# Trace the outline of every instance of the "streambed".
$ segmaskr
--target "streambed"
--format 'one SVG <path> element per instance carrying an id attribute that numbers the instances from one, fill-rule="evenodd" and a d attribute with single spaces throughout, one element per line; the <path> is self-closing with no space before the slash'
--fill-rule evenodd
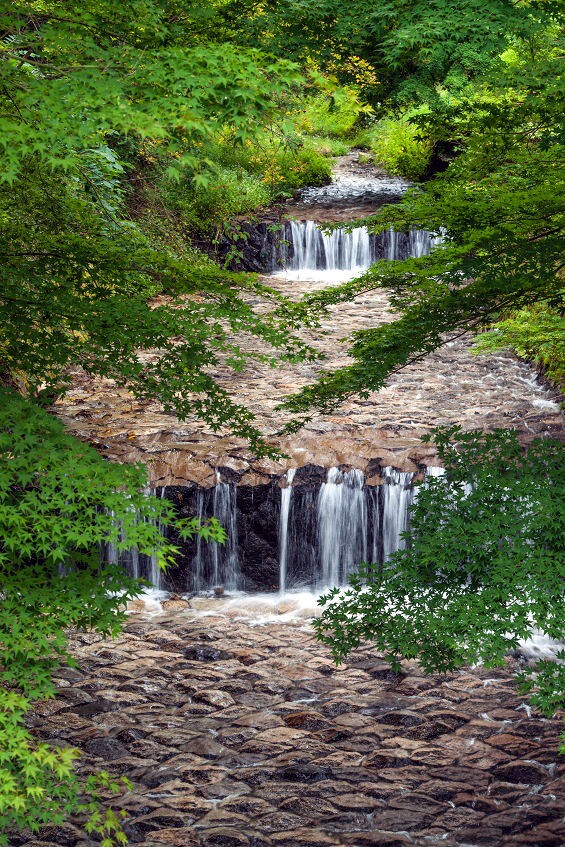
<path id="1" fill-rule="evenodd" d="M 560 847 L 565 841 L 563 794 L 565 776 L 557 755 L 560 722 L 531 716 L 523 698 L 516 693 L 510 671 L 465 670 L 426 678 L 414 663 L 406 663 L 398 676 L 368 648 L 357 651 L 346 664 L 337 669 L 301 614 L 281 608 L 280 623 L 265 615 L 265 607 L 201 598 L 199 608 L 189 609 L 184 601 L 168 600 L 157 615 L 145 610 L 130 617 L 125 633 L 111 644 L 94 635 L 79 636 L 73 644 L 79 667 L 60 674 L 58 699 L 39 705 L 33 720 L 39 738 L 76 745 L 84 751 L 84 763 L 129 776 L 134 789 L 122 800 L 130 842 L 151 847 L 357 847 L 472 847 Z M 46 830 L 41 839 L 13 841 L 13 847 L 86 847 L 91 844 L 71 825 Z"/>

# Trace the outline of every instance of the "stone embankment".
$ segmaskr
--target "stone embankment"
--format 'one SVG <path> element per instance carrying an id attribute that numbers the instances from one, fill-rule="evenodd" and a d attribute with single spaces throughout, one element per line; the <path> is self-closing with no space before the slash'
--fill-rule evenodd
<path id="1" fill-rule="evenodd" d="M 346 664 L 337 669 L 306 623 L 250 626 L 248 620 L 227 619 L 221 601 L 195 599 L 202 609 L 186 609 L 186 601 L 167 600 L 164 615 L 133 615 L 123 635 L 110 645 L 94 635 L 77 637 L 74 650 L 79 667 L 61 672 L 58 699 L 39 705 L 34 721 L 37 736 L 53 743 L 74 744 L 84 752 L 84 766 L 102 767 L 131 778 L 134 787 L 122 800 L 130 842 L 148 847 L 465 847 L 563 847 L 565 770 L 557 764 L 559 721 L 533 716 L 513 685 L 510 672 L 474 669 L 427 677 L 411 662 L 397 676 L 368 648 L 357 651 Z M 72 825 L 47 829 L 37 838 L 15 837 L 11 847 L 95 847 Z"/>

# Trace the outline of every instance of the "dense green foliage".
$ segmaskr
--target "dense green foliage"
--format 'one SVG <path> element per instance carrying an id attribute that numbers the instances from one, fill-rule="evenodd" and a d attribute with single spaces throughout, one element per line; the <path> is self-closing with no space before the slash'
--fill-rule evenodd
<path id="1" fill-rule="evenodd" d="M 66 659 L 66 632 L 70 626 L 113 635 L 123 619 L 122 604 L 141 589 L 116 566 L 100 564 L 99 544 L 115 541 L 166 560 L 174 551 L 163 542 L 158 523 L 172 521 L 171 509 L 145 494 L 146 470 L 110 465 L 87 447 L 72 440 L 39 407 L 65 391 L 72 367 L 112 378 L 141 397 L 155 397 L 181 418 L 196 412 L 216 429 L 226 424 L 255 442 L 259 438 L 249 411 L 236 405 L 209 375 L 216 361 L 239 369 L 247 357 L 232 341 L 234 332 L 255 335 L 291 359 L 304 352 L 280 316 L 256 316 L 241 292 L 272 296 L 251 277 L 230 275 L 163 230 L 161 217 L 148 222 L 135 206 L 136 174 L 158 168 L 169 181 L 191 178 L 193 190 L 204 190 L 214 163 L 207 163 L 204 149 L 227 131 L 237 146 L 265 130 L 299 76 L 294 65 L 214 40 L 214 6 L 163 1 L 123 4 L 110 0 L 94 2 L 1 2 L 0 65 L 0 251 L 3 267 L 0 289 L 0 383 L 18 387 L 25 397 L 1 388 L 0 511 L 0 642 L 2 646 L 0 702 L 0 833 L 13 823 L 36 830 L 42 823 L 59 821 L 72 811 L 82 814 L 88 829 L 99 832 L 105 846 L 123 838 L 115 814 L 100 812 L 93 797 L 98 779 L 104 794 L 109 790 L 104 774 L 85 782 L 73 773 L 74 751 L 38 745 L 23 726 L 30 700 L 53 694 L 52 675 L 59 662 Z M 193 522 L 178 529 L 189 534 L 197 530 Z M 139 355 L 145 349 L 160 355 Z"/>
<path id="2" fill-rule="evenodd" d="M 345 83 L 361 85 L 365 98 L 386 108 L 390 100 L 401 102 L 433 98 L 437 92 L 437 86 L 447 84 L 457 90 L 486 70 L 513 38 L 530 39 L 542 30 L 548 17 L 559 9 L 559 2 L 513 2 L 509 0 L 385 0 L 376 4 L 370 0 L 318 0 L 314 3 L 301 0 L 266 0 L 257 9 L 252 0 L 234 0 L 226 5 L 224 14 L 232 19 L 246 6 L 251 12 L 247 24 L 239 22 L 249 32 L 248 43 L 264 45 L 279 55 L 301 57 L 334 74 Z"/>
<path id="3" fill-rule="evenodd" d="M 101 562 L 99 545 L 112 542 L 121 551 L 132 546 L 165 564 L 176 552 L 161 534 L 158 524 L 174 522 L 181 536 L 189 537 L 199 530 L 197 520 L 175 521 L 169 501 L 144 496 L 145 467 L 111 465 L 90 448 L 65 434 L 60 423 L 13 392 L 0 388 L 0 570 L 3 588 L 0 606 L 0 642 L 2 649 L 0 675 L 0 843 L 5 843 L 5 827 L 15 823 L 35 830 L 43 823 L 60 823 L 70 811 L 79 812 L 92 829 L 107 838 L 120 834 L 119 821 L 110 807 L 102 813 L 95 798 L 97 786 L 108 788 L 113 782 L 103 773 L 84 781 L 72 769 L 78 753 L 70 748 L 54 748 L 36 743 L 22 723 L 31 700 L 54 696 L 53 674 L 62 662 L 73 662 L 67 651 L 68 630 L 72 627 L 111 636 L 118 632 L 124 619 L 126 601 L 139 593 L 139 584 L 125 575 L 122 566 Z M 224 534 L 213 521 L 198 531 L 221 540 Z"/>
<path id="4" fill-rule="evenodd" d="M 375 163 L 385 169 L 388 173 L 397 174 L 413 180 L 418 180 L 424 176 L 429 166 L 433 148 L 432 138 L 422 138 L 420 131 L 416 125 L 410 122 L 410 112 L 399 118 L 382 118 L 375 125 L 360 132 L 355 139 L 355 144 L 368 149 L 373 153 Z"/>
<path id="5" fill-rule="evenodd" d="M 320 639 L 330 646 L 338 662 L 365 640 L 373 642 L 398 671 L 400 659 L 418 658 L 427 672 L 441 672 L 482 661 L 488 668 L 503 664 L 507 653 L 538 629 L 559 641 L 565 636 L 565 452 L 561 443 L 538 438 L 524 452 L 514 432 L 501 430 L 484 436 L 480 431 L 464 433 L 458 428 L 435 431 L 435 443 L 446 470 L 445 476 L 429 477 L 419 488 L 412 510 L 408 549 L 395 552 L 384 566 L 366 565 L 345 590 L 334 589 L 319 600 L 325 609 L 315 624 Z M 538 666 L 535 704 L 549 715 L 565 705 L 565 688 L 562 671 L 549 661 Z"/>

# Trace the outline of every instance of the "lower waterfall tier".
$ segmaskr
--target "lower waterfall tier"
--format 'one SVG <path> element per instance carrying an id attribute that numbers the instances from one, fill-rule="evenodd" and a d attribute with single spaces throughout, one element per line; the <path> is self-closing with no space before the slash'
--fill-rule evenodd
<path id="1" fill-rule="evenodd" d="M 409 512 L 414 496 L 413 475 L 388 468 L 382 470 L 382 485 L 367 486 L 363 475 L 358 469 L 344 472 L 332 467 L 323 477 L 292 485 L 296 471 L 290 470 L 282 481 L 260 486 L 241 486 L 219 479 L 213 489 L 170 487 L 158 491 L 173 503 L 181 517 L 196 515 L 203 520 L 214 515 L 227 531 L 227 543 L 221 545 L 198 538 L 188 542 L 180 540 L 171 531 L 171 540 L 181 549 L 176 564 L 164 575 L 157 574 L 149 559 L 131 551 L 121 557 L 131 574 L 146 578 L 155 586 L 180 593 L 206 591 L 221 586 L 227 590 L 266 591 L 306 588 L 314 589 L 343 584 L 362 562 L 384 562 L 406 543 L 402 535 L 409 527 Z M 115 551 L 108 551 L 108 557 L 115 557 Z"/>

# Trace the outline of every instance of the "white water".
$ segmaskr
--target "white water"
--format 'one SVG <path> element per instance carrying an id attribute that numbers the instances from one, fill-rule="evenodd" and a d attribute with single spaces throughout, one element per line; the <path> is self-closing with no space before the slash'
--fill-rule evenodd
<path id="1" fill-rule="evenodd" d="M 360 470 L 354 470 L 344 473 L 335 467 L 328 470 L 327 481 L 321 485 L 318 501 L 318 526 L 321 579 L 324 586 L 334 586 L 344 584 L 352 571 L 362 562 L 367 562 L 368 521 L 367 516 L 367 506 L 364 488 L 364 475 Z"/>
<path id="2" fill-rule="evenodd" d="M 221 545 L 215 542 L 211 544 L 213 568 L 213 586 L 222 586 L 230 590 L 236 589 L 240 581 L 240 573 L 238 553 L 237 514 L 237 487 L 233 484 L 221 482 L 219 471 L 216 471 L 217 481 L 214 491 L 214 504 L 213 511 L 214 515 L 226 531 L 227 537 L 225 544 Z"/>
<path id="3" fill-rule="evenodd" d="M 425 255 L 442 241 L 442 236 L 434 236 L 426 231 L 412 230 L 407 233 L 390 230 L 375 236 L 370 234 L 366 227 L 358 227 L 350 231 L 340 228 L 325 233 L 315 221 L 288 221 L 285 230 L 285 236 L 276 264 L 282 264 L 288 276 L 298 279 L 310 279 L 314 277 L 330 283 L 362 274 L 378 259 L 397 260 Z"/>
<path id="4" fill-rule="evenodd" d="M 292 249 L 292 256 L 286 264 L 289 269 L 303 272 L 315 270 L 331 271 L 336 270 L 344 270 L 361 273 L 371 265 L 372 259 L 371 241 L 367 227 L 359 227 L 348 233 L 341 229 L 337 229 L 325 234 L 314 221 L 291 221 L 290 226 L 290 241 Z"/>
<path id="5" fill-rule="evenodd" d="M 293 468 L 288 470 L 285 476 L 286 486 L 281 489 L 281 504 L 279 526 L 279 590 L 281 594 L 284 594 L 286 587 L 287 557 L 288 553 L 288 525 L 291 501 L 293 489 L 292 484 L 297 470 Z"/>
<path id="6" fill-rule="evenodd" d="M 413 500 L 413 490 L 412 486 L 413 474 L 399 471 L 387 466 L 383 471 L 383 503 L 382 526 L 383 560 L 386 562 L 395 551 L 406 548 L 406 541 L 400 535 L 408 529 L 409 508 Z"/>

